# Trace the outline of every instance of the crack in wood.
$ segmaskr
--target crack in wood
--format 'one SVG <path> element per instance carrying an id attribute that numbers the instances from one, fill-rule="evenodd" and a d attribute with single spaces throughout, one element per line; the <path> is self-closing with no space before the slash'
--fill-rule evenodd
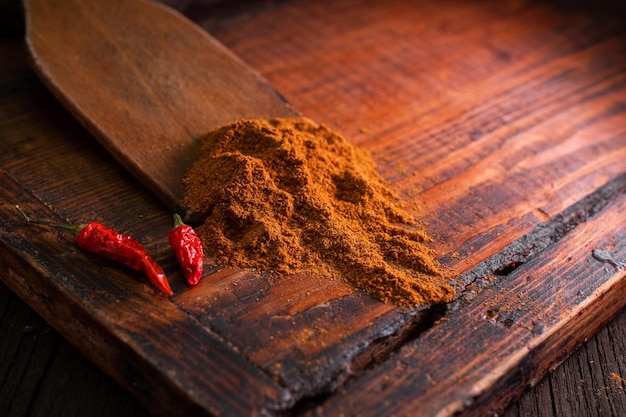
<path id="1" fill-rule="evenodd" d="M 333 376 L 333 380 L 326 383 L 326 388 L 301 396 L 292 407 L 280 411 L 279 416 L 284 417 L 298 416 L 312 411 L 339 390 L 355 376 L 360 374 L 385 362 L 401 347 L 419 338 L 422 334 L 435 326 L 438 320 L 445 316 L 447 309 L 446 304 L 431 304 L 419 314 L 415 314 L 395 331 L 391 334 L 379 337 L 371 341 L 368 346 L 354 356 L 347 367 L 343 368 Z"/>
<path id="2" fill-rule="evenodd" d="M 575 228 L 600 212 L 612 201 L 622 194 L 626 193 L 626 174 L 622 174 L 563 211 L 547 222 L 539 223 L 534 230 L 514 241 L 498 253 L 485 260 L 466 272 L 456 277 L 453 283 L 457 290 L 457 297 L 448 307 L 449 311 L 456 311 L 471 301 L 478 292 L 497 285 L 498 278 L 508 275 L 537 255 L 557 243 Z"/>

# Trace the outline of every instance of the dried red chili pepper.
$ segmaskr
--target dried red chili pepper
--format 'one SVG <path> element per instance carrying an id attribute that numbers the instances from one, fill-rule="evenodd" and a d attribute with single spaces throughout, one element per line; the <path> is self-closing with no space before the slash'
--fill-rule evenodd
<path id="1" fill-rule="evenodd" d="M 97 222 L 91 222 L 87 224 L 63 224 L 38 221 L 30 219 L 20 208 L 16 206 L 18 210 L 22 213 L 28 222 L 67 229 L 76 232 L 76 244 L 82 249 L 119 262 L 134 269 L 144 272 L 153 286 L 169 296 L 174 295 L 164 272 L 143 246 L 132 237 L 120 233 Z"/>
<path id="2" fill-rule="evenodd" d="M 77 245 L 83 249 L 122 263 L 134 269 L 142 271 L 146 274 L 150 282 L 158 289 L 164 293 L 171 296 L 173 292 L 170 287 L 164 272 L 143 246 L 137 241 L 128 235 L 124 235 L 97 222 L 91 222 L 81 228 L 76 238 Z"/>
<path id="3" fill-rule="evenodd" d="M 184 272 L 188 284 L 193 285 L 197 284 L 202 276 L 203 260 L 203 248 L 200 240 L 192 227 L 184 223 L 178 214 L 174 214 L 174 227 L 169 234 L 169 242 Z"/>

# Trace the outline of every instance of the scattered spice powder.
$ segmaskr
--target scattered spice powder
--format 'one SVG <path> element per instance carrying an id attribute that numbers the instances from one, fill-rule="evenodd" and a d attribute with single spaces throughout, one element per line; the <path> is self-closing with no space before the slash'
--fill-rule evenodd
<path id="1" fill-rule="evenodd" d="M 396 198 L 379 175 L 374 162 L 367 153 L 346 141 L 341 135 L 306 118 L 243 120 L 214 130 L 204 137 L 198 160 L 183 179 L 186 191 L 185 202 L 191 210 L 205 220 L 196 229 L 208 254 L 214 256 L 218 263 L 286 274 L 305 271 L 333 278 L 341 277 L 356 287 L 383 301 L 412 306 L 424 303 L 449 301 L 453 293 L 431 252 L 424 244 L 430 239 L 418 228 L 413 217 L 395 204 Z"/>
<path id="2" fill-rule="evenodd" d="M 611 380 L 618 386 L 616 387 L 623 390 L 626 386 L 626 378 L 622 377 L 618 374 L 614 372 L 611 372 L 610 375 Z"/>

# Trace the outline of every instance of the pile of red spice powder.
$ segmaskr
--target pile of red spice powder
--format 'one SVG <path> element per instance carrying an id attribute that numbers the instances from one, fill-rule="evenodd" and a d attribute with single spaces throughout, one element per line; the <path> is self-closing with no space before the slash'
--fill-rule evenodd
<path id="1" fill-rule="evenodd" d="M 306 118 L 266 120 L 244 120 L 212 131 L 204 137 L 199 157 L 184 179 L 186 205 L 205 221 L 196 229 L 209 256 L 213 256 L 218 263 L 286 274 L 305 271 L 335 279 L 339 277 L 382 301 L 412 306 L 425 303 L 450 301 L 453 293 L 431 252 L 424 244 L 430 239 L 416 225 L 412 216 L 397 206 L 395 196 L 380 177 L 373 161 L 367 153 L 349 143 L 339 134 Z"/>

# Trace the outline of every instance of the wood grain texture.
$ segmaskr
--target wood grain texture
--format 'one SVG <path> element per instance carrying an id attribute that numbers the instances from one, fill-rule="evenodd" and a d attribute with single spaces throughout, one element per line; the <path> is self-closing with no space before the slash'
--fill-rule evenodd
<path id="1" fill-rule="evenodd" d="M 0 415 L 16 417 L 87 415 L 94 417 L 112 416 L 125 417 L 148 417 L 147 412 L 141 407 L 74 348 L 40 316 L 31 309 L 5 286 L 0 282 L 0 335 L 0 356 L 2 360 L 0 367 Z"/>
<path id="2" fill-rule="evenodd" d="M 626 408 L 626 386 L 623 381 L 626 369 L 624 361 L 624 344 L 621 339 L 626 335 L 626 316 L 623 312 L 617 320 L 600 331 L 597 336 L 591 339 L 574 354 L 560 365 L 543 380 L 521 398 L 519 403 L 512 405 L 502 417 L 542 416 L 620 416 Z"/>
<path id="3" fill-rule="evenodd" d="M 290 116 L 296 113 L 258 74 L 244 64 L 210 36 L 181 15 L 154 2 L 136 1 L 101 1 L 83 2 L 26 0 L 24 4 L 27 24 L 26 38 L 34 67 L 57 97 L 124 166 L 172 209 L 190 217 L 183 203 L 182 179 L 197 157 L 200 136 L 215 128 L 242 118 Z"/>
<path id="4" fill-rule="evenodd" d="M 111 380 L 78 352 L 37 314 L 0 283 L 0 334 L 5 335 L 0 341 L 0 356 L 4 359 L 0 366 L 0 414 L 15 417 L 52 417 L 72 415 L 99 417 L 144 417 L 148 415 Z M 615 320 L 610 323 L 522 396 L 502 413 L 502 417 L 552 417 L 557 416 L 580 417 L 621 417 L 626 406 L 626 388 L 619 378 L 626 375 L 626 355 L 624 351 L 626 336 L 626 315 L 623 311 Z"/>
<path id="5" fill-rule="evenodd" d="M 214 32 L 218 38 L 259 71 L 306 115 L 329 124 L 372 153 L 384 177 L 390 181 L 435 236 L 435 248 L 442 254 L 459 254 L 459 259 L 445 261 L 458 273 L 476 264 L 584 197 L 590 188 L 599 187 L 622 172 L 624 152 L 623 132 L 624 95 L 623 28 L 619 20 L 597 26 L 592 16 L 532 2 L 472 3 L 449 1 L 440 3 L 396 1 L 378 5 L 364 0 L 340 3 L 324 2 L 308 5 L 296 4 L 233 29 Z M 273 20 L 306 22 L 295 28 L 283 25 L 270 31 Z M 499 228 L 508 230 L 492 240 Z M 253 37 L 254 33 L 271 33 L 266 37 Z"/>
<path id="6" fill-rule="evenodd" d="M 373 405 L 368 411 L 418 411 L 446 414 L 462 409 L 467 415 L 500 408 L 592 334 L 625 303 L 615 296 L 623 277 L 588 259 L 593 246 L 611 244 L 619 257 L 624 255 L 618 214 L 624 205 L 626 136 L 622 122 L 626 62 L 618 56 L 624 44 L 623 26 L 574 11 L 564 13 L 545 3 L 447 2 L 348 2 L 291 2 L 254 18 L 219 27 L 213 34 L 270 80 L 303 113 L 343 131 L 350 140 L 371 151 L 384 174 L 412 212 L 433 232 L 441 262 L 457 276 L 461 299 L 452 305 L 399 309 L 375 301 L 339 282 L 330 283 L 304 275 L 283 278 L 220 267 L 207 258 L 207 273 L 199 287 L 186 288 L 165 240 L 171 223 L 169 211 L 117 165 L 43 89 L 26 68 L 24 51 L 12 42 L 3 43 L 2 78 L 12 86 L 2 102 L 0 169 L 2 250 L 3 280 L 153 413 L 182 416 L 191 409 L 213 415 L 332 412 Z M 170 300 L 159 297 L 139 275 L 78 251 L 66 234 L 24 226 L 13 207 L 16 200 L 35 217 L 71 221 L 98 220 L 138 237 L 164 266 L 177 295 Z M 424 386 L 428 375 L 446 383 Z"/>
<path id="7" fill-rule="evenodd" d="M 621 220 L 626 206 L 626 197 L 622 199 L 571 232 L 568 236 L 533 260 L 519 267 L 504 277 L 499 277 L 493 287 L 479 291 L 470 304 L 456 310 L 417 340 L 402 347 L 394 357 L 348 386 L 312 414 L 342 415 L 352 413 L 356 415 L 406 414 L 417 413 L 422 416 L 453 415 L 463 412 L 468 415 L 484 415 L 490 411 L 497 412 L 508 402 L 507 393 L 514 395 L 512 388 L 521 384 L 534 384 L 548 369 L 561 361 L 580 343 L 598 330 L 623 307 L 623 294 L 626 289 L 625 270 L 619 270 L 593 258 L 592 249 L 609 247 L 617 259 L 626 259 L 626 228 Z M 621 225 L 605 234 L 599 233 L 602 224 Z"/>
<path id="8" fill-rule="evenodd" d="M 459 275 L 459 287 L 474 286 L 488 274 L 502 274 L 549 247 L 623 191 L 624 149 L 624 96 L 623 28 L 617 20 L 600 30 L 592 18 L 575 10 L 564 13 L 550 5 L 520 2 L 503 4 L 448 2 L 440 3 L 388 2 L 383 5 L 366 1 L 294 4 L 229 29 L 219 29 L 214 34 L 273 83 L 301 112 L 332 125 L 373 153 L 382 171 L 435 237 L 435 248 L 442 254 L 441 261 Z M 286 25 L 271 28 L 275 20 L 302 22 L 297 28 Z M 253 33 L 268 33 L 268 37 L 253 37 Z M 462 296 L 472 298 L 470 291 Z"/>

